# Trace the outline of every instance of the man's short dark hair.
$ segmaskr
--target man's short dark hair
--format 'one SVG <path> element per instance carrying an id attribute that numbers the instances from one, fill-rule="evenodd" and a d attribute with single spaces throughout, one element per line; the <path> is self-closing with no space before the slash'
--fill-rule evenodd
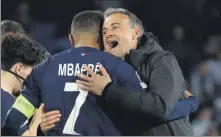
<path id="1" fill-rule="evenodd" d="M 21 34 L 10 33 L 6 33 L 8 34 L 3 35 L 1 41 L 1 61 L 2 69 L 9 70 L 15 64 L 19 62 L 24 64 L 25 65 L 30 66 L 34 66 L 40 63 L 44 60 L 45 60 L 45 56 L 44 55 L 46 51 L 45 51 L 41 45 L 39 45 L 26 36 Z"/>
<path id="2" fill-rule="evenodd" d="M 1 22 L 1 35 L 5 35 L 3 34 L 11 32 L 14 33 L 25 34 L 25 30 L 23 29 L 22 25 L 17 22 L 9 20 L 5 20 Z"/>
<path id="3" fill-rule="evenodd" d="M 103 13 L 99 11 L 85 11 L 81 12 L 75 15 L 74 19 L 73 17 L 72 25 L 71 29 L 72 33 L 79 32 L 77 31 L 82 32 L 91 32 L 96 33 L 96 32 L 100 33 L 102 28 L 103 22 L 104 20 Z"/>

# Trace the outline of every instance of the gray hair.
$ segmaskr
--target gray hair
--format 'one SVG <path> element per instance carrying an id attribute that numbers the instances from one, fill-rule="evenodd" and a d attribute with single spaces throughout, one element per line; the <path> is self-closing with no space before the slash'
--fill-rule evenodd
<path id="1" fill-rule="evenodd" d="M 140 31 L 141 35 L 137 38 L 139 39 L 141 38 L 144 32 L 144 29 L 141 21 L 136 15 L 125 9 L 121 8 L 108 8 L 104 13 L 104 19 L 105 19 L 109 16 L 113 14 L 118 13 L 123 14 L 128 16 L 130 20 L 130 24 L 132 28 L 137 27 L 141 30 Z"/>

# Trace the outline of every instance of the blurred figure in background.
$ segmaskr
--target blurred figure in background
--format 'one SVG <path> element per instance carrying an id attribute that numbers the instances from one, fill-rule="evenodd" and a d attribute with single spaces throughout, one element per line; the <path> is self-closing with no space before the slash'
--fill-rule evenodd
<path id="1" fill-rule="evenodd" d="M 209 131 L 208 136 L 220 136 L 221 135 L 218 128 L 216 126 L 212 126 L 212 127 Z"/>
<path id="2" fill-rule="evenodd" d="M 215 37 L 209 37 L 208 41 L 205 46 L 204 49 L 204 53 L 206 58 L 204 61 L 200 62 L 199 66 L 195 69 L 191 77 L 191 90 L 194 95 L 198 97 L 201 101 L 201 103 L 208 101 L 212 101 L 217 97 L 221 95 L 221 37 L 217 37 L 219 36 Z"/>
<path id="3" fill-rule="evenodd" d="M 5 34 L 6 33 L 12 32 L 13 33 L 25 34 L 25 30 L 23 29 L 22 25 L 17 22 L 9 20 L 5 20 L 1 22 L 1 36 Z"/>
<path id="4" fill-rule="evenodd" d="M 218 54 L 219 54 L 221 47 L 221 36 L 209 36 L 204 46 L 203 47 L 203 58 L 208 59 L 215 59 L 220 58 Z"/>
<path id="5" fill-rule="evenodd" d="M 206 131 L 202 128 L 197 129 L 196 133 L 197 132 L 204 132 L 204 135 L 221 135 L 219 132 L 221 132 L 221 101 L 221 37 L 219 36 L 210 36 L 204 46 L 203 51 L 203 60 L 199 64 L 194 70 L 191 76 L 190 86 L 191 90 L 192 93 L 196 96 L 197 96 L 200 101 L 202 107 L 209 105 L 210 105 L 211 113 L 212 117 L 215 122 L 212 122 L 211 129 L 210 129 Z M 200 114 L 203 111 L 199 111 Z"/>
<path id="6" fill-rule="evenodd" d="M 203 108 L 200 112 L 198 118 L 192 122 L 192 125 L 195 137 L 196 136 L 208 136 L 210 132 L 210 134 L 215 134 L 216 127 L 213 126 L 216 125 L 212 118 L 212 109 L 210 108 Z"/>
<path id="7" fill-rule="evenodd" d="M 27 34 L 22 25 L 19 23 L 15 21 L 9 20 L 3 20 L 1 23 L 1 36 L 6 35 L 4 34 L 9 33 L 20 34 L 25 35 Z M 46 52 L 45 53 L 46 58 L 50 57 L 51 55 L 46 49 L 46 48 L 37 42 L 38 41 L 32 40 L 34 41 L 36 45 L 41 46 L 43 47 Z"/>
<path id="8" fill-rule="evenodd" d="M 12 18 L 12 20 L 15 20 L 21 24 L 24 28 L 25 32 L 28 32 L 26 33 L 30 36 L 28 37 L 32 37 L 31 25 L 32 21 L 31 16 L 29 14 L 29 5 L 28 1 L 25 0 L 23 1 L 16 7 L 15 11 L 16 11 Z"/>
<path id="9" fill-rule="evenodd" d="M 52 51 L 52 53 L 53 55 L 63 51 L 67 49 L 72 47 L 70 43 L 68 35 L 69 33 L 70 28 L 68 27 L 64 27 L 66 26 L 66 22 L 62 23 L 62 22 L 58 24 L 56 29 L 55 32 L 54 37 L 55 35 L 55 44 L 53 45 L 54 47 Z"/>
<path id="10" fill-rule="evenodd" d="M 219 97 L 215 99 L 214 104 L 213 110 L 214 114 L 214 120 L 217 122 L 218 126 L 218 128 L 221 136 L 221 97 Z"/>
<path id="11" fill-rule="evenodd" d="M 173 38 L 171 42 L 168 45 L 166 49 L 167 50 L 173 53 L 174 53 L 175 56 L 183 72 L 185 79 L 188 79 L 189 73 L 189 69 L 191 68 L 192 52 L 193 49 L 192 48 L 189 44 L 186 44 L 185 37 L 185 32 L 184 27 L 180 25 L 176 25 L 173 29 Z"/>

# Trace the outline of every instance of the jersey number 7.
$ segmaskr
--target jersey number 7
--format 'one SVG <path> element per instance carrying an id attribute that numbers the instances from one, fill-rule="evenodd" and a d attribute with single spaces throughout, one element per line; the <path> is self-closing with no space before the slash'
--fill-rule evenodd
<path id="1" fill-rule="evenodd" d="M 74 129 L 75 129 L 75 125 L 80 112 L 80 110 L 85 101 L 88 94 L 88 91 L 85 91 L 80 89 L 78 84 L 71 82 L 67 82 L 65 83 L 64 92 L 80 92 L 76 99 L 75 104 L 67 120 L 63 130 L 63 134 L 76 135 L 81 135 L 81 134 L 76 132 Z"/>

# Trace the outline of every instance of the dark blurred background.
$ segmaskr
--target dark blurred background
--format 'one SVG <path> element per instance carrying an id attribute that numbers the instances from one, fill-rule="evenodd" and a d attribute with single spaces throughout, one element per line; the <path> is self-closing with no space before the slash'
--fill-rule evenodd
<path id="1" fill-rule="evenodd" d="M 221 129 L 221 0 L 43 0 L 2 0 L 1 15 L 1 20 L 9 19 L 21 23 L 30 36 L 38 41 L 44 46 L 46 47 L 51 54 L 55 54 L 70 47 L 68 36 L 70 29 L 71 22 L 75 14 L 84 10 L 99 10 L 104 11 L 107 7 L 120 8 L 125 8 L 136 14 L 142 21 L 146 31 L 151 31 L 159 38 L 161 46 L 166 50 L 168 50 L 174 53 L 178 61 L 188 85 L 188 89 L 196 96 L 198 97 L 201 103 L 198 112 L 191 114 L 190 119 L 192 123 L 195 135 L 220 135 Z"/>

